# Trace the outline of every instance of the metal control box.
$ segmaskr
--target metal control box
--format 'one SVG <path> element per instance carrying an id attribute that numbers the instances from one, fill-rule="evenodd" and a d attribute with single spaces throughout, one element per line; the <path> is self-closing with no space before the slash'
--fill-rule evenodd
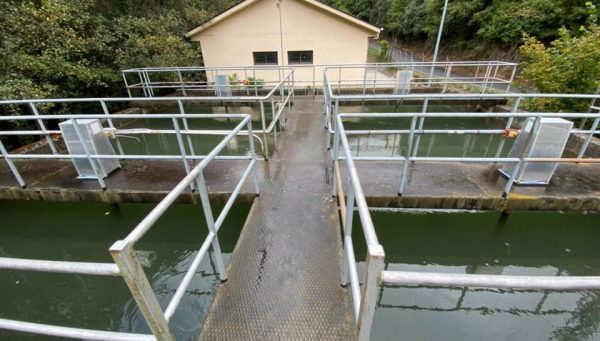
<path id="1" fill-rule="evenodd" d="M 85 145 L 90 155 L 116 155 L 113 147 L 107 136 L 104 134 L 101 122 L 97 119 L 78 119 L 76 128 L 73 120 L 62 122 L 59 125 L 61 131 L 68 150 L 71 155 L 86 155 L 83 145 Z M 97 179 L 96 173 L 89 159 L 85 158 L 71 159 L 79 175 L 78 179 Z M 95 163 L 99 177 L 106 178 L 109 173 L 120 167 L 120 162 L 116 159 L 98 159 Z"/>
<path id="2" fill-rule="evenodd" d="M 533 158 L 561 158 L 574 123 L 560 118 L 540 118 L 539 127 L 532 133 L 535 121 L 535 118 L 528 118 L 525 122 L 509 154 L 510 158 L 530 157 Z M 515 178 L 515 183 L 523 185 L 541 185 L 548 184 L 555 171 L 558 164 L 555 162 L 525 162 L 518 172 Z M 500 171 L 508 178 L 510 178 L 517 165 L 516 163 L 506 163 Z"/>

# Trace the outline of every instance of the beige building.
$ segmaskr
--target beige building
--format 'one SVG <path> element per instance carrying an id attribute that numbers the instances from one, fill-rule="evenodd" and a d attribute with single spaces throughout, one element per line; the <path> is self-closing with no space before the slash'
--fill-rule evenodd
<path id="1" fill-rule="evenodd" d="M 200 42 L 205 66 L 210 67 L 255 66 L 267 67 L 276 65 L 294 67 L 297 84 L 311 85 L 313 78 L 320 87 L 322 78 L 322 68 L 312 66 L 327 64 L 363 64 L 367 62 L 368 38 L 377 38 L 381 29 L 314 0 L 246 0 L 224 12 L 186 34 L 191 40 Z M 346 70 L 341 78 L 363 80 L 364 69 Z M 257 77 L 273 82 L 280 77 L 277 72 L 258 71 Z M 337 79 L 338 72 L 330 73 L 331 80 Z"/>

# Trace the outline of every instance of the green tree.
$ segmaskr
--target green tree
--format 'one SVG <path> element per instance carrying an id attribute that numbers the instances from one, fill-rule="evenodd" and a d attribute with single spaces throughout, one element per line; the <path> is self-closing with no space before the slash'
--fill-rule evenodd
<path id="1" fill-rule="evenodd" d="M 520 79 L 531 82 L 540 92 L 549 93 L 593 93 L 600 85 L 600 27 L 593 25 L 588 28 L 582 28 L 574 35 L 564 28 L 559 30 L 559 38 L 555 40 L 547 47 L 537 39 L 529 36 L 525 36 L 523 45 L 519 51 L 526 59 Z M 585 111 L 589 105 L 588 101 L 549 100 L 545 99 L 531 102 L 530 110 L 575 111 Z"/>

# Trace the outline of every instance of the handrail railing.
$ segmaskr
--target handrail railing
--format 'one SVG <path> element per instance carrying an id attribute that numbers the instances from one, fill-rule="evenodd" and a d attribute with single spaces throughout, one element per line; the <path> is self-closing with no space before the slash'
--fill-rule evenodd
<path id="1" fill-rule="evenodd" d="M 380 272 L 384 270 L 384 251 L 377 238 L 364 195 L 341 120 L 339 120 L 334 140 L 333 156 L 334 168 L 336 179 L 333 183 L 332 194 L 340 199 L 340 203 L 343 231 L 343 265 L 341 281 L 342 286 L 350 285 L 350 289 L 353 306 L 353 312 L 355 327 L 355 337 L 360 340 L 368 340 L 372 324 L 378 293 Z M 366 263 L 362 291 L 359 280 L 352 237 L 352 229 L 355 206 L 358 212 L 363 231 L 367 245 Z M 346 197 L 344 202 L 344 190 L 340 174 L 338 157 L 341 150 L 344 155 L 349 174 Z"/>
<path id="2" fill-rule="evenodd" d="M 247 115 L 219 115 L 225 117 L 242 119 L 239 123 L 210 151 L 124 239 L 116 242 L 109 248 L 115 263 L 96 263 L 38 260 L 11 258 L 0 258 L 0 269 L 94 275 L 123 277 L 132 295 L 154 335 L 114 332 L 57 326 L 4 319 L 0 319 L 0 328 L 18 331 L 69 338 L 81 338 L 93 340 L 175 340 L 169 324 L 181 300 L 209 247 L 213 248 L 213 255 L 219 276 L 222 281 L 226 279 L 225 269 L 217 236 L 218 231 L 246 181 L 253 174 L 254 188 L 258 196 L 259 188 L 256 166 L 257 161 L 254 146 L 251 117 Z M 193 183 L 199 194 L 209 232 L 207 236 L 164 312 L 163 311 L 137 257 L 134 246 L 173 203 Z M 203 171 L 227 145 L 230 141 L 241 133 L 244 127 L 246 128 L 250 150 L 250 156 L 241 158 L 250 162 L 216 220 L 213 216 Z M 95 115 L 49 115 L 53 118 L 62 117 L 76 120 L 82 116 L 88 118 Z M 170 117 L 189 117 L 188 115 L 160 115 Z M 212 115 L 195 115 L 199 117 L 215 117 Z M 108 159 L 112 155 L 103 155 Z M 39 115 L 42 119 L 47 116 Z"/>
<path id="3" fill-rule="evenodd" d="M 440 84 L 445 92 L 452 86 L 472 86 L 475 92 L 508 91 L 516 73 L 517 64 L 503 61 L 474 61 L 416 62 L 405 62 L 332 64 L 306 64 L 206 67 L 195 66 L 187 67 L 147 67 L 122 70 L 122 75 L 128 94 L 132 97 L 132 91 L 141 91 L 144 96 L 154 96 L 154 91 L 159 89 L 178 90 L 185 95 L 195 90 L 216 91 L 216 87 L 227 88 L 238 93 L 259 96 L 259 91 L 281 81 L 288 72 L 295 72 L 294 87 L 317 93 L 323 83 L 323 74 L 328 69 L 339 88 L 351 89 L 362 93 L 381 88 L 394 88 L 394 78 L 383 73 L 399 69 L 410 70 L 419 75 L 413 82 L 416 87 L 425 84 L 429 87 Z M 215 84 L 216 75 L 226 75 L 230 80 L 229 84 Z M 429 71 L 433 68 L 435 72 L 430 78 Z M 170 80 L 157 80 L 157 78 L 167 78 Z"/>
<path id="4" fill-rule="evenodd" d="M 350 118 L 354 119 L 359 118 L 365 119 L 382 118 L 411 118 L 411 124 L 409 129 L 361 130 L 344 131 L 345 135 L 361 134 L 375 135 L 408 134 L 408 140 L 405 154 L 401 156 L 353 157 L 353 159 L 358 160 L 403 161 L 403 169 L 400 176 L 399 195 L 403 195 L 410 162 L 460 162 L 483 163 L 516 163 L 515 168 L 507 182 L 502 194 L 505 199 L 509 195 L 520 169 L 524 168 L 525 164 L 531 162 L 584 163 L 600 163 L 600 159 L 594 158 L 583 158 L 593 135 L 600 134 L 598 127 L 600 120 L 600 113 L 558 113 L 514 112 L 503 113 L 466 113 L 462 112 L 456 113 L 429 113 L 425 112 L 405 113 L 361 113 L 339 114 L 338 119 L 342 120 Z M 440 157 L 417 156 L 418 148 L 418 137 L 429 134 L 458 134 L 495 135 L 502 136 L 512 125 L 513 120 L 519 118 L 534 118 L 535 122 L 530 133 L 533 137 L 539 127 L 539 121 L 543 118 L 590 118 L 594 119 L 594 123 L 590 129 L 572 129 L 570 134 L 586 134 L 586 138 L 579 149 L 577 157 L 571 158 L 548 158 L 532 157 L 529 151 L 525 150 L 517 157 L 501 157 L 504 143 L 500 143 L 494 156 L 472 157 L 458 157 L 454 156 Z M 423 124 L 416 125 L 419 119 L 436 118 L 506 118 L 509 122 L 506 129 L 423 129 Z"/>
<path id="5" fill-rule="evenodd" d="M 335 118 L 335 132 L 332 151 L 335 178 L 332 195 L 337 195 L 339 201 L 342 220 L 344 248 L 344 265 L 341 283 L 345 286 L 349 283 L 353 305 L 355 338 L 362 341 L 369 340 L 379 293 L 382 287 L 388 285 L 400 286 L 405 285 L 417 285 L 449 287 L 473 287 L 546 290 L 600 289 L 600 276 L 517 276 L 495 275 L 438 273 L 424 272 L 394 271 L 384 270 L 384 249 L 378 242 L 375 229 L 364 196 L 354 161 L 359 158 L 353 156 L 347 137 L 351 132 L 344 129 L 343 118 L 348 117 L 368 117 L 373 114 L 340 114 Z M 358 213 L 367 245 L 367 251 L 363 284 L 361 292 L 352 239 L 352 220 L 355 209 Z M 600 162 L 600 159 L 561 159 L 523 158 L 517 159 L 503 158 L 508 161 L 545 162 Z M 339 167 L 339 160 L 345 160 L 349 178 L 345 197 Z M 388 117 L 414 117 L 411 123 L 413 134 L 418 113 L 404 113 L 402 114 L 376 114 Z M 579 117 L 598 117 L 599 114 L 589 116 L 581 114 L 566 114 L 566 118 L 575 115 Z M 403 157 L 406 164 L 415 158 Z M 432 116 L 441 116 L 445 114 L 426 113 Z M 516 116 L 527 117 L 528 113 L 520 113 Z M 549 116 L 559 116 L 564 114 L 553 113 Z M 505 113 L 506 117 L 512 113 Z"/>
<path id="6" fill-rule="evenodd" d="M 5 160 L 20 186 L 25 187 L 26 183 L 11 160 L 17 159 L 57 159 L 88 158 L 92 164 L 100 159 L 130 159 L 165 160 L 182 159 L 187 174 L 190 170 L 189 160 L 205 158 L 195 153 L 191 138 L 194 135 L 225 135 L 229 132 L 222 130 L 189 130 L 188 120 L 199 118 L 239 118 L 241 114 L 195 114 L 187 113 L 184 104 L 199 101 L 222 102 L 223 98 L 215 97 L 142 97 L 140 98 L 82 98 L 6 100 L 0 101 L 0 108 L 11 105 L 27 105 L 34 115 L 0 116 L 0 121 L 34 121 L 38 126 L 38 130 L 6 130 L 0 131 L 0 136 L 14 136 L 18 135 L 43 136 L 52 153 L 48 154 L 13 154 L 8 151 L 0 140 L 0 153 Z M 84 119 L 93 118 L 108 122 L 108 128 L 104 128 L 105 132 L 115 137 L 116 147 L 120 155 L 74 155 L 59 153 L 52 136 L 62 135 L 61 130 L 48 130 L 43 120 L 74 119 Z M 254 131 L 252 135 L 258 140 L 265 160 L 269 158 L 269 143 L 268 136 L 273 133 L 276 148 L 277 146 L 277 130 L 284 127 L 294 98 L 293 83 L 293 73 L 290 73 L 268 94 L 257 99 L 253 97 L 238 97 L 233 101 L 258 100 L 260 107 L 260 117 L 262 128 Z M 125 155 L 119 139 L 119 135 L 136 135 L 139 134 L 172 134 L 176 135 L 180 151 L 180 155 Z M 161 114 L 128 114 L 110 113 L 106 103 L 132 103 L 177 103 L 179 113 Z M 64 103 L 95 104 L 102 114 L 60 115 L 55 114 L 47 115 L 41 115 L 37 109 L 38 105 L 55 105 Z M 172 119 L 173 129 L 134 129 L 116 128 L 114 120 L 129 120 L 132 119 Z M 267 123 L 264 101 L 270 102 L 271 110 L 271 120 Z M 103 181 L 100 177 L 98 181 L 101 188 L 107 188 Z M 219 156 L 224 159 L 239 159 L 241 157 Z M 183 138 L 187 139 L 188 152 L 183 142 Z M 248 134 L 248 130 L 242 130 L 240 134 Z M 179 120 L 184 124 L 180 126 Z"/>

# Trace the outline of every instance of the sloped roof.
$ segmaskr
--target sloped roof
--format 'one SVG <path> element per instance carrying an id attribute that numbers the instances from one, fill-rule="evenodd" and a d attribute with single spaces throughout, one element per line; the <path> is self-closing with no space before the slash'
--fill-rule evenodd
<path id="1" fill-rule="evenodd" d="M 376 35 L 380 34 L 381 29 L 357 18 L 335 9 L 316 0 L 298 0 L 301 2 L 319 9 L 347 22 L 355 25 L 363 29 Z M 190 37 L 195 35 L 225 20 L 255 3 L 263 0 L 245 0 L 221 13 L 199 26 L 186 33 L 186 37 Z"/>

